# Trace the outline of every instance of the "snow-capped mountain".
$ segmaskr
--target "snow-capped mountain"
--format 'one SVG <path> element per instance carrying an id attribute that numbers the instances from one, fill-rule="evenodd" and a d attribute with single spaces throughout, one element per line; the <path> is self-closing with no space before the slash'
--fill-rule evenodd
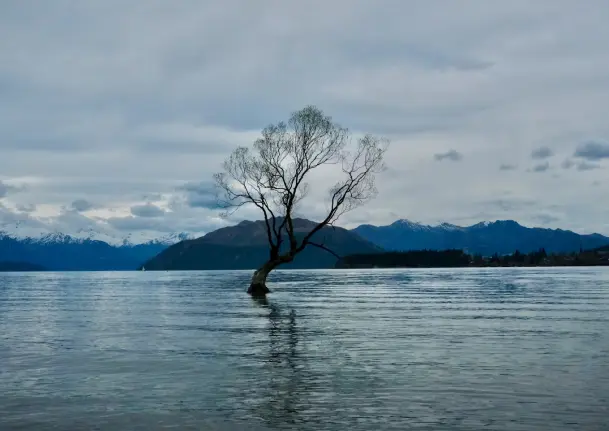
<path id="1" fill-rule="evenodd" d="M 451 231 L 458 230 L 462 230 L 465 228 L 452 224 L 448 223 L 444 222 L 446 223 L 442 223 L 439 225 L 435 227 L 437 228 Z"/>
<path id="2" fill-rule="evenodd" d="M 591 249 L 609 244 L 609 238 L 598 234 L 582 235 L 569 231 L 557 229 L 527 228 L 512 220 L 500 220 L 493 222 L 485 221 L 466 227 L 462 227 L 447 223 L 431 226 L 402 219 L 386 226 L 361 225 L 353 230 L 364 238 L 387 250 L 413 250 L 430 249 L 434 250 L 451 249 L 461 249 L 471 253 L 479 253 L 485 255 L 511 253 L 517 250 L 527 253 L 544 247 L 548 252 L 566 252 L 577 251 L 581 248 L 586 249 Z"/>
<path id="3" fill-rule="evenodd" d="M 173 233 L 160 237 L 156 237 L 151 234 L 129 235 L 122 237 L 92 230 L 80 230 L 70 234 L 32 229 L 21 229 L 17 226 L 9 226 L 10 232 L 4 227 L 0 229 L 0 261 L 21 262 L 38 265 L 50 270 L 133 270 L 171 245 L 195 236 L 185 233 Z"/>
<path id="4" fill-rule="evenodd" d="M 154 243 L 161 244 L 169 246 L 185 240 L 192 239 L 196 238 L 198 236 L 183 232 L 181 233 L 173 233 L 147 241 L 146 243 Z"/>
<path id="5" fill-rule="evenodd" d="M 405 219 L 401 219 L 392 223 L 390 226 L 394 228 L 406 229 L 414 231 L 431 231 L 435 229 L 450 230 L 458 230 L 463 228 L 446 222 L 435 226 L 412 221 Z M 362 225 L 365 226 L 373 226 L 371 225 Z"/>
<path id="6" fill-rule="evenodd" d="M 171 233 L 161 236 L 154 232 L 142 232 L 135 234 L 130 233 L 124 236 L 92 229 L 80 229 L 69 234 L 57 231 L 50 231 L 47 229 L 38 229 L 29 227 L 25 228 L 17 224 L 9 226 L 0 226 L 0 236 L 7 236 L 18 240 L 36 243 L 71 243 L 75 244 L 94 241 L 103 242 L 112 246 L 132 246 L 151 243 L 169 246 L 186 239 L 191 239 L 201 235 L 179 232 Z"/>
<path id="7" fill-rule="evenodd" d="M 394 228 L 405 229 L 416 231 L 426 231 L 432 229 L 432 226 L 423 224 L 418 222 L 414 222 L 406 219 L 400 219 L 389 225 Z M 369 226 L 371 225 L 366 225 Z"/>

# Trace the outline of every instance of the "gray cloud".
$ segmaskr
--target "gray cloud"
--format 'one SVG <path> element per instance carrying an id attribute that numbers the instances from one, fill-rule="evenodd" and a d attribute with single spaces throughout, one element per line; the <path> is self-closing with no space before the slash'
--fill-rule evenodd
<path id="1" fill-rule="evenodd" d="M 576 164 L 573 160 L 569 159 L 565 159 L 561 165 L 562 168 L 565 169 L 569 169 L 576 165 Z"/>
<path id="2" fill-rule="evenodd" d="M 110 217 L 107 221 L 111 226 L 121 231 L 132 231 L 151 230 L 161 232 L 172 232 L 173 229 L 151 218 L 134 216 L 129 216 L 125 217 Z"/>
<path id="3" fill-rule="evenodd" d="M 447 159 L 451 161 L 459 161 L 463 158 L 462 154 L 455 150 L 452 149 L 448 151 L 443 153 L 438 153 L 434 154 L 434 159 L 437 161 L 443 161 L 441 160 Z"/>
<path id="4" fill-rule="evenodd" d="M 71 204 L 71 209 L 78 212 L 83 212 L 88 211 L 96 207 L 95 206 L 95 205 L 85 199 L 75 199 Z"/>
<path id="5" fill-rule="evenodd" d="M 153 204 L 148 203 L 148 204 L 139 205 L 135 205 L 130 208 L 131 214 L 137 217 L 148 218 L 160 217 L 165 214 L 165 210 Z"/>
<path id="6" fill-rule="evenodd" d="M 36 205 L 32 204 L 18 204 L 17 206 L 17 210 L 20 212 L 27 213 L 31 213 L 35 211 L 36 211 Z"/>
<path id="7" fill-rule="evenodd" d="M 609 104 L 609 29 L 606 25 L 609 6 L 604 0 L 591 0 L 586 8 L 568 0 L 541 0 L 532 2 L 482 2 L 470 0 L 440 7 L 420 1 L 386 0 L 382 6 L 362 0 L 291 2 L 175 2 L 170 6 L 156 0 L 144 4 L 114 0 L 92 0 L 85 2 L 40 2 L 35 9 L 20 1 L 4 5 L 0 14 L 0 172 L 5 185 L 28 187 L 1 198 L 5 209 L 35 203 L 36 212 L 4 216 L 28 224 L 42 223 L 51 228 L 71 230 L 81 226 L 118 231 L 106 218 L 126 214 L 141 201 L 172 209 L 159 218 L 138 218 L 113 224 L 148 223 L 150 230 L 199 230 L 218 225 L 211 195 L 207 190 L 175 190 L 181 185 L 208 182 L 234 147 L 251 144 L 265 125 L 287 119 L 291 112 L 312 102 L 355 133 L 369 132 L 389 137 L 393 141 L 386 159 L 391 169 L 378 177 L 379 196 L 373 203 L 342 218 L 339 224 L 391 222 L 398 215 L 429 222 L 439 219 L 473 224 L 483 217 L 501 217 L 507 211 L 499 206 L 478 207 L 477 202 L 494 199 L 498 190 L 510 189 L 514 195 L 540 202 L 540 206 L 510 209 L 510 217 L 533 224 L 546 205 L 561 204 L 561 226 L 607 232 L 604 187 L 590 187 L 590 175 L 539 176 L 533 181 L 523 175 L 497 175 L 497 161 L 508 161 L 524 170 L 531 164 L 531 153 L 544 143 L 558 155 L 576 150 L 571 170 L 580 168 L 574 161 L 596 162 L 606 157 L 603 148 L 609 136 L 606 114 Z M 335 180 L 331 169 L 318 172 L 310 178 L 311 190 L 323 191 Z M 326 209 L 317 192 L 301 208 L 303 215 L 317 216 Z M 60 209 L 83 197 L 97 206 L 86 215 Z M 439 164 L 438 160 L 454 160 L 445 152 L 452 147 L 467 156 L 467 163 Z M 609 170 L 596 169 L 593 178 L 604 184 L 609 181 Z M 598 137 L 597 145 L 583 144 L 575 150 L 573 143 L 585 142 L 591 136 Z M 236 217 L 260 217 L 249 210 L 237 212 Z"/>
<path id="8" fill-rule="evenodd" d="M 546 225 L 561 221 L 561 218 L 553 215 L 545 214 L 539 214 L 532 217 L 542 225 Z"/>
<path id="9" fill-rule="evenodd" d="M 578 171 L 587 171 L 597 169 L 599 169 L 601 165 L 585 162 L 587 161 L 574 161 L 570 159 L 566 159 L 561 165 L 563 169 L 569 169 L 575 166 Z"/>
<path id="10" fill-rule="evenodd" d="M 499 170 L 503 171 L 507 171 L 516 170 L 517 168 L 517 166 L 516 165 L 508 164 L 501 164 L 499 168 Z"/>
<path id="11" fill-rule="evenodd" d="M 545 162 L 545 163 L 538 164 L 536 165 L 532 168 L 532 172 L 538 173 L 545 172 L 548 170 L 549 170 L 550 166 L 549 162 Z"/>
<path id="12" fill-rule="evenodd" d="M 539 147 L 541 148 L 534 149 L 531 153 L 531 158 L 534 159 L 541 159 L 541 160 L 549 158 L 554 155 L 554 152 L 548 147 Z"/>
<path id="13" fill-rule="evenodd" d="M 59 214 L 59 216 L 55 217 L 52 222 L 52 226 L 54 230 L 65 231 L 65 232 L 87 230 L 91 229 L 103 231 L 103 229 L 99 229 L 99 224 L 95 218 L 91 218 L 71 209 L 66 209 Z"/>
<path id="14" fill-rule="evenodd" d="M 158 201 L 163 199 L 163 195 L 160 193 L 147 193 L 143 195 L 142 196 L 141 198 L 146 201 Z"/>
<path id="15" fill-rule="evenodd" d="M 24 229 L 31 228 L 46 228 L 47 226 L 45 223 L 32 217 L 27 213 L 14 211 L 5 207 L 0 202 L 0 230 L 6 229 L 10 232 L 18 232 Z"/>
<path id="16" fill-rule="evenodd" d="M 23 190 L 23 187 L 18 187 L 7 184 L 1 180 L 0 181 L 0 199 L 4 198 L 11 193 Z"/>
<path id="17" fill-rule="evenodd" d="M 524 199 L 512 197 L 505 197 L 505 198 L 486 200 L 481 202 L 482 206 L 509 212 L 512 211 L 526 209 L 533 207 L 538 203 L 534 200 L 528 199 Z"/>
<path id="18" fill-rule="evenodd" d="M 218 200 L 217 191 L 214 184 L 209 182 L 198 182 L 196 183 L 192 182 L 178 187 L 178 190 L 185 192 L 187 205 L 194 208 L 205 208 L 214 209 L 218 208 Z"/>
<path id="19" fill-rule="evenodd" d="M 597 164 L 589 163 L 584 161 L 577 163 L 577 170 L 580 171 L 586 171 L 591 170 L 598 169 L 601 167 Z"/>
<path id="20" fill-rule="evenodd" d="M 1 181 L 0 182 L 0 199 L 6 197 L 7 193 L 8 195 L 9 187 L 6 185 Z"/>
<path id="21" fill-rule="evenodd" d="M 574 158 L 575 157 L 583 158 L 590 161 L 597 161 L 602 159 L 609 158 L 609 143 L 589 141 L 578 146 L 574 154 Z"/>
<path id="22" fill-rule="evenodd" d="M 185 212 L 172 212 L 166 213 L 164 217 L 139 217 L 135 216 L 115 217 L 111 217 L 107 219 L 108 225 L 121 232 L 135 232 L 144 231 L 157 232 L 162 234 L 180 232 L 200 233 L 201 234 L 227 225 L 228 222 L 217 218 L 210 218 L 202 217 L 199 211 L 193 212 L 187 211 Z"/>
<path id="23" fill-rule="evenodd" d="M 228 132 L 217 127 L 197 126 L 192 124 L 168 123 L 170 124 L 145 125 L 135 132 L 135 145 L 145 151 L 153 151 L 159 153 L 168 153 L 179 152 L 185 154 L 203 154 L 207 155 L 214 154 L 224 155 L 226 148 L 233 146 L 237 143 L 251 137 L 251 143 L 258 137 L 246 132 Z"/>

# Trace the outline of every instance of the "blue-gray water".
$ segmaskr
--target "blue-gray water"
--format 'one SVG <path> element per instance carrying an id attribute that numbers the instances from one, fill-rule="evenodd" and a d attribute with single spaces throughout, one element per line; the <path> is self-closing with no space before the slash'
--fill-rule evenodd
<path id="1" fill-rule="evenodd" d="M 396 429 L 463 430 L 609 430 L 609 268 L 565 268 L 561 269 L 504 269 L 317 271 L 282 272 L 275 275 L 267 305 L 255 302 L 244 293 L 249 272 L 153 273 L 70 273 L 0 274 L 0 430 L 97 429 L 253 429 L 352 430 Z"/>

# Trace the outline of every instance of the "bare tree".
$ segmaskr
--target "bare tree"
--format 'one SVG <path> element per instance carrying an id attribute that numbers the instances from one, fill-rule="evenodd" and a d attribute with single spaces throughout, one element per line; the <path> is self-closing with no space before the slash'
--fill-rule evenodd
<path id="1" fill-rule="evenodd" d="M 253 151 L 246 147 L 238 147 L 224 163 L 224 172 L 215 174 L 214 179 L 220 193 L 219 203 L 225 210 L 225 217 L 246 205 L 255 205 L 263 214 L 269 246 L 269 260 L 253 274 L 248 293 L 259 297 L 269 292 L 266 283 L 268 274 L 279 265 L 290 262 L 309 245 L 325 248 L 322 244 L 313 243 L 312 237 L 325 226 L 331 225 L 343 214 L 367 202 L 376 195 L 375 175 L 384 168 L 383 157 L 388 145 L 388 141 L 368 135 L 358 140 L 356 148 L 352 151 L 348 151 L 349 135 L 348 130 L 334 123 L 330 117 L 314 106 L 309 106 L 292 114 L 287 124 L 283 122 L 266 127 L 262 132 L 262 137 L 255 141 Z M 293 218 L 296 207 L 307 195 L 309 189 L 306 180 L 315 169 L 330 164 L 342 171 L 342 179 L 333 185 L 328 191 L 329 207 L 326 217 L 299 239 L 294 230 Z"/>

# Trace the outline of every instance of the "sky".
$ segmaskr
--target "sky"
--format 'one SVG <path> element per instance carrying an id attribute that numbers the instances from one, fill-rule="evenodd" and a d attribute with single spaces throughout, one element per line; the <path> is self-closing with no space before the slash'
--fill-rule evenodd
<path id="1" fill-rule="evenodd" d="M 0 230 L 35 228 L 72 232 L 91 229 L 122 235 L 141 232 L 161 236 L 171 232 L 203 233 L 243 219 L 260 219 L 260 214 L 247 208 L 225 221 L 214 208 L 212 176 L 235 147 L 252 144 L 264 126 L 288 119 L 291 113 L 310 104 L 318 107 L 355 135 L 370 133 L 392 141 L 386 156 L 387 171 L 377 177 L 378 196 L 373 202 L 342 217 L 338 225 L 352 228 L 362 223 L 388 224 L 400 218 L 430 224 L 445 222 L 467 226 L 484 220 L 513 219 L 525 225 L 609 234 L 609 3 L 604 0 L 570 0 L 504 1 L 334 0 L 298 2 L 263 0 L 179 0 L 27 1 L 0 1 Z M 302 216 L 315 219 L 323 215 L 328 171 L 321 171 L 309 180 L 314 191 L 300 209 Z"/>

